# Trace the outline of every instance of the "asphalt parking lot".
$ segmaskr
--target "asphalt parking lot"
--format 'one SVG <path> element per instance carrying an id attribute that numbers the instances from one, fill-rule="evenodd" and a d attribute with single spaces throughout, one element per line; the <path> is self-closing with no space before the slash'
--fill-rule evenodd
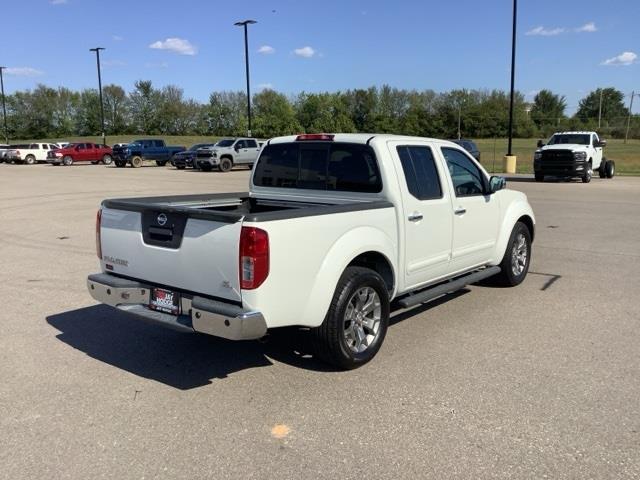
<path id="1" fill-rule="evenodd" d="M 205 173 L 150 167 L 138 169 L 95 166 L 51 167 L 0 164 L 0 273 L 2 333 L 0 337 L 0 478 L 363 478 L 638 478 L 640 474 L 640 310 L 637 304 L 640 275 L 640 178 L 593 179 L 592 183 L 560 182 L 539 184 L 518 176 L 508 187 L 527 192 L 538 220 L 530 275 L 515 290 L 475 286 L 437 302 L 395 315 L 383 348 L 372 363 L 354 372 L 332 372 L 310 356 L 305 336 L 288 330 L 255 342 L 234 343 L 210 337 L 178 333 L 141 323 L 109 308 L 96 305 L 85 290 L 86 275 L 98 271 L 94 237 L 95 211 L 104 197 L 245 190 L 249 172 Z"/>

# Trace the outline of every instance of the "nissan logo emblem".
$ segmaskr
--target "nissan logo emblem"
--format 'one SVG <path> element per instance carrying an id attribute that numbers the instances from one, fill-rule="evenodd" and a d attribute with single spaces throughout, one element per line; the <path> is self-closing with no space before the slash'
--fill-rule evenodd
<path id="1" fill-rule="evenodd" d="M 160 213 L 157 218 L 157 222 L 160 226 L 164 226 L 167 222 L 168 219 L 165 213 Z"/>

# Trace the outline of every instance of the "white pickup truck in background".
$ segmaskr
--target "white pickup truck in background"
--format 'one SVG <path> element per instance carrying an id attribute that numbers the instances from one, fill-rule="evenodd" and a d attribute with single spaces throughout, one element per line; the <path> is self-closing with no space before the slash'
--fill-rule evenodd
<path id="1" fill-rule="evenodd" d="M 569 178 L 581 178 L 583 183 L 590 183 L 594 171 L 598 170 L 600 178 L 613 178 L 615 171 L 615 163 L 605 158 L 602 150 L 606 145 L 606 141 L 599 139 L 597 132 L 556 132 L 545 145 L 540 139 L 534 158 L 534 168 L 535 180 L 539 182 L 544 181 L 545 176 L 551 176 Z"/>
<path id="2" fill-rule="evenodd" d="M 5 161 L 8 162 L 24 163 L 32 165 L 38 162 L 47 162 L 47 155 L 50 150 L 54 150 L 61 147 L 56 143 L 33 143 L 29 144 L 11 145 L 5 154 Z"/>
<path id="3" fill-rule="evenodd" d="M 535 221 L 525 194 L 507 189 L 502 177 L 490 177 L 476 160 L 460 147 L 448 141 L 388 135 L 338 134 L 310 134 L 271 139 L 264 147 L 252 173 L 249 193 L 104 200 L 97 216 L 96 239 L 101 272 L 88 277 L 87 286 L 94 299 L 124 311 L 185 331 L 194 331 L 237 340 L 259 338 L 273 328 L 288 326 L 310 327 L 319 357 L 341 368 L 354 368 L 368 362 L 379 350 L 387 331 L 391 303 L 404 308 L 423 303 L 491 276 L 503 285 L 514 286 L 522 282 L 529 268 Z"/>

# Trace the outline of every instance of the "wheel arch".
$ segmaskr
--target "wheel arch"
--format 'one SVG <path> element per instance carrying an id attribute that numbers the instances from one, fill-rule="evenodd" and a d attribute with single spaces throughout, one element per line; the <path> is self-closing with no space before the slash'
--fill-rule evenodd
<path id="1" fill-rule="evenodd" d="M 497 265 L 501 262 L 504 255 L 513 229 L 517 222 L 523 222 L 528 229 L 531 235 L 532 243 L 535 236 L 535 216 L 524 194 L 518 194 L 519 198 L 513 198 L 508 200 L 508 205 L 503 216 L 498 233 L 498 240 L 496 244 L 495 257 L 492 264 Z"/>

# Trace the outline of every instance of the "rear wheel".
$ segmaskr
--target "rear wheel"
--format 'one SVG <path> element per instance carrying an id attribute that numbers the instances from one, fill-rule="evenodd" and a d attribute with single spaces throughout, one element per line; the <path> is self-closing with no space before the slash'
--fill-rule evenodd
<path id="1" fill-rule="evenodd" d="M 142 157 L 138 156 L 133 156 L 131 159 L 131 163 L 132 167 L 137 168 L 138 168 L 142 167 L 143 163 L 143 161 Z"/>
<path id="2" fill-rule="evenodd" d="M 600 165 L 598 169 L 599 177 L 602 178 L 606 178 L 606 168 L 607 160 L 603 157 L 601 161 Z"/>
<path id="3" fill-rule="evenodd" d="M 536 173 L 535 176 L 535 181 L 538 182 L 543 182 L 544 180 L 544 175 L 539 173 Z"/>
<path id="4" fill-rule="evenodd" d="M 102 158 L 102 163 L 105 165 L 109 165 L 111 164 L 113 160 L 111 155 L 107 154 L 105 154 Z"/>
<path id="5" fill-rule="evenodd" d="M 35 156 L 33 155 L 27 155 L 25 158 L 25 160 L 26 164 L 31 165 L 35 164 L 36 162 Z"/>
<path id="6" fill-rule="evenodd" d="M 222 158 L 220 162 L 219 168 L 221 172 L 227 172 L 231 170 L 233 166 L 233 162 L 228 158 Z"/>
<path id="7" fill-rule="evenodd" d="M 162 167 L 166 165 L 167 161 L 159 161 L 157 160 L 156 162 L 157 166 L 158 166 Z"/>
<path id="8" fill-rule="evenodd" d="M 312 330 L 318 357 L 331 364 L 342 369 L 352 369 L 363 365 L 372 359 L 380 349 L 386 334 L 389 318 L 389 301 L 386 286 L 379 274 L 372 270 L 361 267 L 348 267 L 341 276 L 337 286 L 328 312 L 322 324 L 318 327 Z"/>
<path id="9" fill-rule="evenodd" d="M 615 173 L 615 162 L 613 161 L 608 161 L 607 160 L 605 170 L 606 168 L 606 178 L 610 179 L 614 177 Z"/>
<path id="10" fill-rule="evenodd" d="M 73 163 L 73 159 L 71 156 L 67 155 L 65 156 L 64 156 L 62 161 L 63 165 L 68 166 L 72 165 Z"/>
<path id="11" fill-rule="evenodd" d="M 119 160 L 115 160 L 115 166 L 119 168 L 124 168 L 126 165 L 126 161 Z"/>
<path id="12" fill-rule="evenodd" d="M 503 258 L 500 264 L 501 272 L 495 276 L 496 282 L 500 285 L 509 287 L 519 285 L 527 275 L 531 259 L 531 234 L 527 226 L 521 222 L 517 222 L 513 229 Z"/>

